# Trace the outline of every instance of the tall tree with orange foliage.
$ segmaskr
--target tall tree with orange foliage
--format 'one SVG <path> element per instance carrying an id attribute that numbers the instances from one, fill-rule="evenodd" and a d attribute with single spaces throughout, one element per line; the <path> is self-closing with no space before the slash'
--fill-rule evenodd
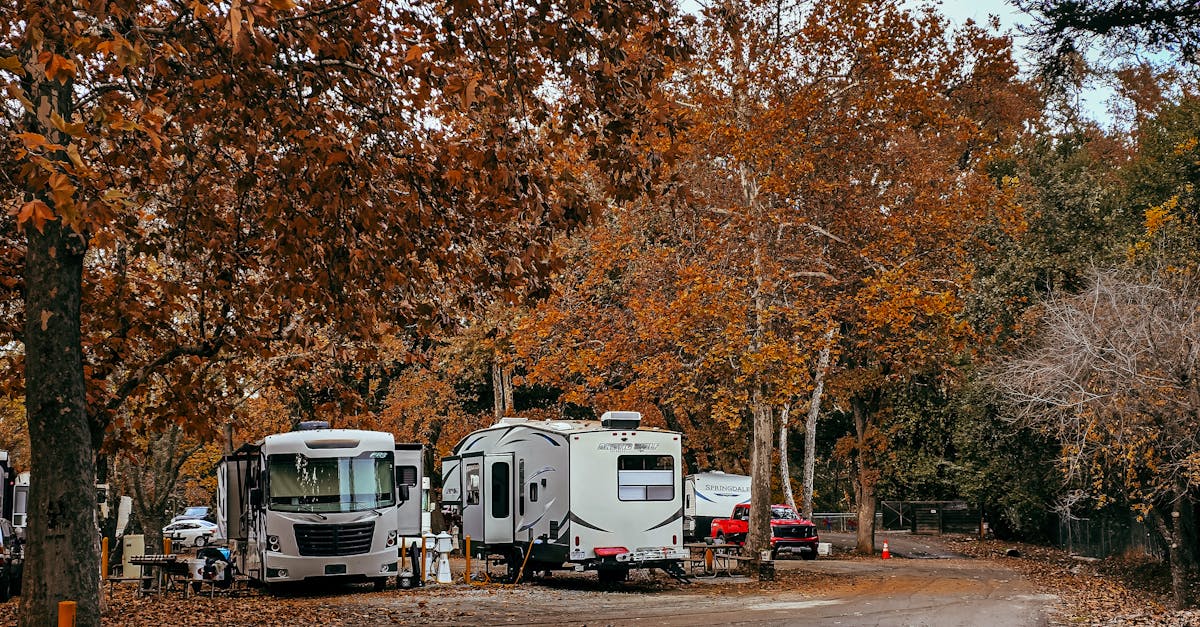
<path id="1" fill-rule="evenodd" d="M 708 8 L 698 26 L 699 55 L 684 92 L 697 113 L 685 148 L 695 209 L 710 225 L 714 264 L 708 274 L 738 277 L 740 289 L 727 292 L 745 311 L 740 373 L 754 424 L 755 477 L 750 544 L 754 549 L 766 545 L 771 409 L 812 384 L 779 365 L 789 362 L 797 344 L 817 347 L 832 325 L 838 338 L 829 386 L 831 394 L 854 413 L 856 432 L 841 448 L 857 465 L 856 496 L 860 521 L 859 551 L 873 551 L 874 492 L 883 392 L 896 382 L 962 347 L 968 329 L 958 319 L 963 281 L 971 267 L 962 245 L 991 215 L 996 189 L 978 169 L 1013 137 L 1027 111 L 1006 40 L 971 25 L 953 33 L 933 10 L 907 10 L 898 3 L 849 1 L 799 7 L 777 2 L 722 2 Z"/>
<path id="2" fill-rule="evenodd" d="M 418 328 L 447 319 L 452 306 L 536 284 L 552 265 L 547 243 L 552 232 L 578 224 L 596 211 L 568 162 L 596 162 L 617 195 L 646 181 L 633 154 L 642 120 L 653 119 L 662 99 L 654 96 L 666 59 L 682 51 L 666 27 L 669 11 L 653 2 L 440 2 L 414 5 L 316 0 L 218 3 L 72 2 L 31 0 L 0 5 L 0 78 L 8 95 L 0 114 L 5 149 L 0 152 L 4 279 L 0 287 L 25 307 L 4 304 L 0 345 L 20 341 L 32 450 L 31 527 L 21 624 L 44 624 L 60 600 L 78 600 L 80 625 L 99 623 L 94 501 L 95 454 L 126 403 L 160 377 L 178 402 L 156 408 L 201 430 L 212 417 L 189 412 L 186 402 L 213 393 L 190 375 L 205 361 L 270 357 L 290 344 L 304 346 L 315 329 L 357 347 L 386 321 Z"/>

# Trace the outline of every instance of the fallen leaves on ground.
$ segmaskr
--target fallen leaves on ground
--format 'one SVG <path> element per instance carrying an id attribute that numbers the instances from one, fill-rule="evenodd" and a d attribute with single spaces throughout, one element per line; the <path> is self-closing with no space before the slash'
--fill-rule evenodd
<path id="1" fill-rule="evenodd" d="M 1033 582 L 1039 590 L 1058 595 L 1059 601 L 1054 607 L 1055 619 L 1065 623 L 1100 626 L 1121 625 L 1153 627 L 1200 624 L 1200 610 L 1170 610 L 1169 572 L 1166 565 L 1148 556 L 1136 554 L 1116 556 L 1101 560 L 1073 556 L 1064 550 L 1039 545 L 993 540 L 981 541 L 968 537 L 947 538 L 950 548 L 973 557 L 998 561 L 1016 570 Z M 1005 555 L 1011 548 L 1017 551 L 1016 558 Z"/>

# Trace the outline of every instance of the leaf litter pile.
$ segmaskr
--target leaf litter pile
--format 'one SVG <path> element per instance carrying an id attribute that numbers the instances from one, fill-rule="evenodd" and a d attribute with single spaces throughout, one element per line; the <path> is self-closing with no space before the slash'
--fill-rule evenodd
<path id="1" fill-rule="evenodd" d="M 1001 562 L 1017 571 L 1033 582 L 1038 589 L 1058 596 L 1060 600 L 1053 609 L 1052 621 L 1058 623 L 1104 626 L 1112 625 L 1153 626 L 1200 625 L 1200 610 L 1171 610 L 1170 576 L 1166 565 L 1146 556 L 1132 553 L 1100 560 L 1074 557 L 1062 549 L 1016 542 L 984 541 L 961 537 L 950 539 L 948 545 L 954 550 L 973 557 Z M 1014 548 L 1018 554 L 1012 558 L 1005 554 Z"/>

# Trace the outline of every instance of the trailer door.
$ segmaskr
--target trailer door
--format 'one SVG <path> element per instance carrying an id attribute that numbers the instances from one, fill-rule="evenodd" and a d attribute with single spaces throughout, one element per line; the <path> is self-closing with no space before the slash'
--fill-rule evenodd
<path id="1" fill-rule="evenodd" d="M 485 496 L 481 504 L 484 510 L 484 541 L 488 544 L 511 544 L 514 540 L 513 522 L 514 518 L 514 478 L 513 455 L 509 453 L 486 455 L 484 459 L 484 474 Z"/>
<path id="2" fill-rule="evenodd" d="M 484 456 L 480 453 L 462 455 L 457 467 L 461 473 L 461 502 L 462 530 L 464 538 L 468 536 L 476 543 L 484 541 L 484 510 L 483 501 L 485 486 L 483 479 Z"/>

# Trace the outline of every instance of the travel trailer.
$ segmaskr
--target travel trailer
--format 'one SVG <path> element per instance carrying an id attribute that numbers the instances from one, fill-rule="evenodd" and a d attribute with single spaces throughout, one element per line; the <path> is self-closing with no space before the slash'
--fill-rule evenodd
<path id="1" fill-rule="evenodd" d="M 683 546 L 680 433 L 640 427 L 641 415 L 636 412 L 607 412 L 599 422 L 566 420 L 529 421 L 523 418 L 503 418 L 493 426 L 472 433 L 459 442 L 443 463 L 443 503 L 459 507 L 462 520 L 460 541 L 470 537 L 472 555 L 504 559 L 513 578 L 522 566 L 529 572 L 569 568 L 597 571 L 603 581 L 623 581 L 631 568 L 661 568 L 674 576 L 683 576 L 681 562 L 688 554 Z"/>
<path id="2" fill-rule="evenodd" d="M 684 480 L 684 535 L 689 540 L 697 540 L 709 536 L 712 520 L 726 518 L 737 504 L 750 503 L 751 478 L 745 475 L 729 474 L 719 471 L 710 471 L 686 476 Z"/>
<path id="3" fill-rule="evenodd" d="M 221 534 L 230 541 L 234 566 L 254 580 L 269 585 L 321 578 L 339 578 L 372 581 L 381 589 L 389 576 L 397 575 L 401 536 L 419 534 L 421 517 L 419 487 L 421 483 L 423 450 L 419 444 L 396 444 L 390 433 L 328 428 L 327 422 L 302 423 L 300 430 L 269 436 L 224 457 L 218 465 L 217 519 Z"/>

